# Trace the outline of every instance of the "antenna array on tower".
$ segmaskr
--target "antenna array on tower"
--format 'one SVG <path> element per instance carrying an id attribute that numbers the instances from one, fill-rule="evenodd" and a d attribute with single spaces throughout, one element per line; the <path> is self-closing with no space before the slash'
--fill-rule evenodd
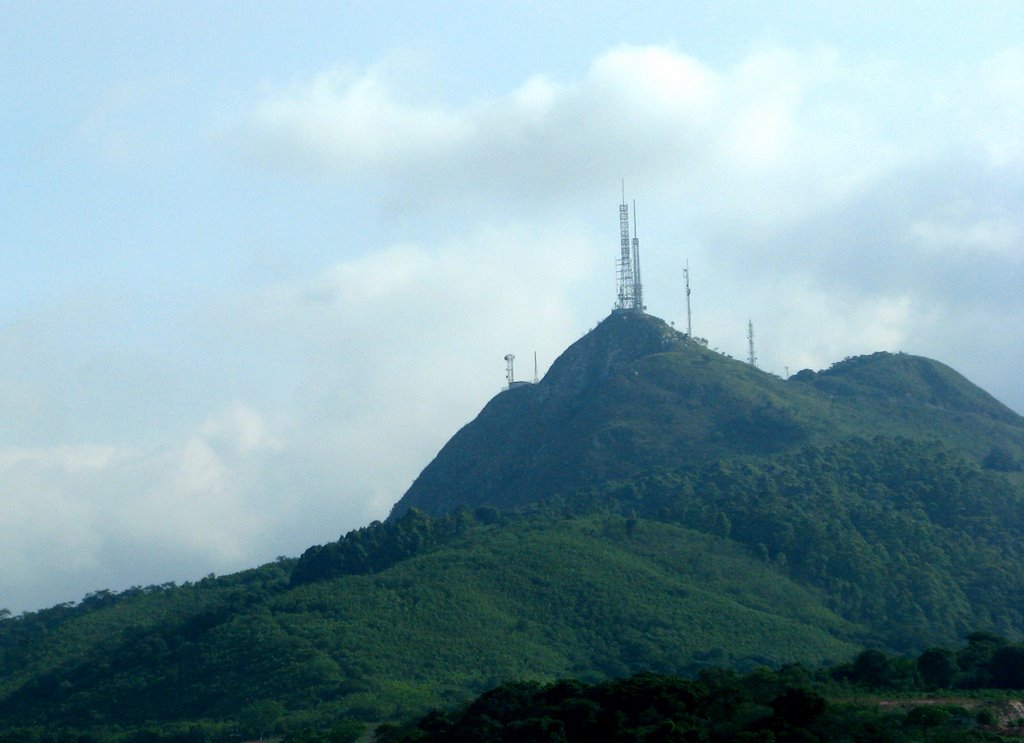
<path id="1" fill-rule="evenodd" d="M 509 389 L 511 389 L 514 385 L 514 354 L 509 353 L 505 355 L 504 359 L 506 362 L 506 376 Z"/>

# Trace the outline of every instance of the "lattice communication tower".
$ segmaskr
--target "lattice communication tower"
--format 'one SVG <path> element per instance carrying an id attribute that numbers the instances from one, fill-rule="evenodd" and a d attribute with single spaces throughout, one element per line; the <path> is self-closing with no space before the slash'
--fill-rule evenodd
<path id="1" fill-rule="evenodd" d="M 630 230 L 629 207 L 625 200 L 625 195 L 623 191 L 623 200 L 619 207 L 620 225 L 620 256 L 617 267 L 617 281 L 618 287 L 616 309 L 643 312 L 645 308 L 643 303 L 642 284 L 640 275 L 639 242 L 635 228 L 631 239 Z M 635 216 L 635 201 L 634 203 L 634 218 Z"/>

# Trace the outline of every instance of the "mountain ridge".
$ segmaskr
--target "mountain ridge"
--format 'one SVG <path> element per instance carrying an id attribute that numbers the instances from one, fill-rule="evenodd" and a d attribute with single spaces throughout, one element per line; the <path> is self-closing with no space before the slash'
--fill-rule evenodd
<path id="1" fill-rule="evenodd" d="M 840 437 L 880 433 L 921 439 L 944 438 L 980 461 L 994 445 L 1006 448 L 1017 458 L 1024 456 L 1024 419 L 947 366 L 923 357 L 882 352 L 848 359 L 818 373 L 803 369 L 787 381 L 708 349 L 649 314 L 616 311 L 565 350 L 538 384 L 513 387 L 498 394 L 440 450 L 393 508 L 389 518 L 397 518 L 411 506 L 437 515 L 462 505 L 514 508 L 603 480 L 631 477 L 653 467 L 706 462 L 718 457 L 772 453 L 808 442 L 824 443 Z M 971 439 L 960 434 L 966 416 L 977 430 Z M 587 476 L 578 476 L 564 466 L 575 462 Z"/>

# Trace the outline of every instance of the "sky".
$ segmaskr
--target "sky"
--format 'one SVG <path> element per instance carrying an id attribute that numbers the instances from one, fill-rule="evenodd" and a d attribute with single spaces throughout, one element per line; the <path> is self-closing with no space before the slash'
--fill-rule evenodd
<path id="1" fill-rule="evenodd" d="M 519 379 L 543 372 L 563 350 L 609 314 L 615 299 L 619 200 L 635 201 L 648 312 L 685 328 L 684 267 L 690 270 L 694 333 L 735 358 L 746 359 L 749 320 L 760 368 L 782 376 L 881 349 L 938 358 L 1024 414 L 1024 4 L 1016 0 L 581 2 L 136 2 L 6 2 L 0 36 L 0 606 L 16 613 L 79 599 L 91 591 L 187 581 L 264 564 L 383 518 L 430 459 L 505 384 L 505 353 L 515 353 Z"/>

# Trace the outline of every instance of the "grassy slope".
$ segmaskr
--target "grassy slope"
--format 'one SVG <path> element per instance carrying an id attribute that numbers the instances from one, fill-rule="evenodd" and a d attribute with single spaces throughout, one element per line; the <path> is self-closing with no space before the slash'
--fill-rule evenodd
<path id="1" fill-rule="evenodd" d="M 224 718 L 261 699 L 282 700 L 293 714 L 351 715 L 371 719 L 406 715 L 463 700 L 505 679 L 551 679 L 570 675 L 593 679 L 647 669 L 681 673 L 711 663 L 754 664 L 848 659 L 855 651 L 859 629 L 823 609 L 815 595 L 763 567 L 732 543 L 668 525 L 641 521 L 630 535 L 623 519 L 590 519 L 547 522 L 524 521 L 503 527 L 473 529 L 462 543 L 417 556 L 375 575 L 353 576 L 287 589 L 244 590 L 214 581 L 149 596 L 132 597 L 58 626 L 29 642 L 41 654 L 25 668 L 37 681 L 31 692 L 13 693 L 24 673 L 5 668 L 0 715 L 10 722 L 43 714 L 82 724 L 114 719 Z M 273 583 L 281 568 L 269 565 L 262 576 Z"/>

